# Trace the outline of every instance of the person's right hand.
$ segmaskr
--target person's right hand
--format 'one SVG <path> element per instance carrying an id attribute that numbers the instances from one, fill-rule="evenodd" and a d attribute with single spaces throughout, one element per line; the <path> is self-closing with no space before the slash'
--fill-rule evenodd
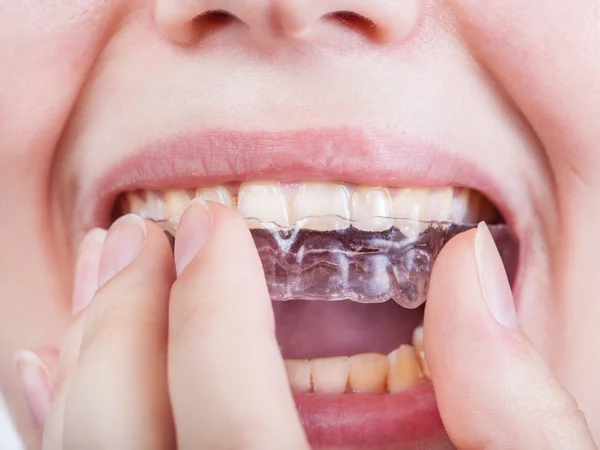
<path id="1" fill-rule="evenodd" d="M 266 449 L 304 450 L 308 448 L 287 380 L 284 365 L 275 336 L 274 317 L 260 261 L 249 232 L 243 220 L 233 210 L 211 203 L 208 209 L 196 200 L 186 212 L 179 227 L 175 251 L 175 262 L 167 239 L 157 225 L 131 215 L 117 221 L 108 232 L 92 231 L 84 242 L 78 264 L 74 303 L 79 310 L 67 332 L 58 362 L 45 351 L 38 352 L 54 385 L 50 411 L 40 402 L 36 416 L 45 422 L 44 448 L 48 450 L 73 449 Z"/>

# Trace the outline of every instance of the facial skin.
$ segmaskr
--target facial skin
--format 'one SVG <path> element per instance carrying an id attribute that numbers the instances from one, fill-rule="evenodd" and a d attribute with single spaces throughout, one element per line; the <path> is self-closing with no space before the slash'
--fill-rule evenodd
<path id="1" fill-rule="evenodd" d="M 275 14 L 270 15 L 267 0 L 230 2 L 231 10 L 216 1 L 58 1 L 25 0 L 0 4 L 0 202 L 5 213 L 0 229 L 0 385 L 27 444 L 33 447 L 38 441 L 11 360 L 16 349 L 59 345 L 71 315 L 71 294 L 75 249 L 88 225 L 78 211 L 96 180 L 147 143 L 166 136 L 217 129 L 240 131 L 275 131 L 330 127 L 350 127 L 408 136 L 467 159 L 488 174 L 510 200 L 517 230 L 527 243 L 521 264 L 527 265 L 527 277 L 518 284 L 518 307 L 520 324 L 560 381 L 576 397 L 597 439 L 600 435 L 600 396 L 596 384 L 600 368 L 597 346 L 600 305 L 595 300 L 600 284 L 595 273 L 600 244 L 596 231 L 600 218 L 600 132 L 596 122 L 600 112 L 600 32 L 597 28 L 600 4 L 593 0 L 480 0 L 414 1 L 410 4 L 389 0 L 273 1 Z M 351 10 L 377 23 L 377 30 L 323 18 L 329 13 Z M 192 18 L 209 9 L 225 9 L 240 20 L 190 23 Z M 268 17 L 275 17 L 278 26 L 270 29 Z M 206 164 L 208 174 L 219 169 Z"/>

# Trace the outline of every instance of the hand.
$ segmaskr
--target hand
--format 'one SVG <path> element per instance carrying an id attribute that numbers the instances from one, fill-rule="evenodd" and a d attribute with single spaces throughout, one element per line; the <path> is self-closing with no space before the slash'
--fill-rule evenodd
<path id="1" fill-rule="evenodd" d="M 115 223 L 104 240 L 104 232 L 94 231 L 84 243 L 78 266 L 74 303 L 81 309 L 73 320 L 63 344 L 57 370 L 49 369 L 51 379 L 56 379 L 51 408 L 45 422 L 44 449 L 199 449 L 309 449 L 294 405 L 274 332 L 274 318 L 260 262 L 246 225 L 233 211 L 212 203 L 209 209 L 195 201 L 182 218 L 175 250 L 175 266 L 167 239 L 157 225 L 129 215 Z M 39 352 L 48 367 L 57 366 L 48 360 L 48 353 Z M 93 296 L 90 306 L 83 306 Z"/>
<path id="2" fill-rule="evenodd" d="M 478 229 L 457 236 L 442 251 L 436 262 L 432 276 L 424 323 L 424 343 L 426 355 L 442 420 L 454 445 L 462 449 L 570 449 L 584 450 L 596 448 L 584 416 L 573 397 L 561 386 L 532 346 L 527 337 L 519 328 L 512 295 L 500 257 L 487 227 L 481 224 Z"/>

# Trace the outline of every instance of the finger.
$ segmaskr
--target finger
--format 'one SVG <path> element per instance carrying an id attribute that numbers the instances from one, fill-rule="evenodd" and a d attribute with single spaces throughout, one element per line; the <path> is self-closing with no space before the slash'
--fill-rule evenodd
<path id="1" fill-rule="evenodd" d="M 196 199 L 181 219 L 175 244 L 175 259 L 179 276 L 171 292 L 169 336 L 169 383 L 180 448 L 241 449 L 283 448 L 292 450 L 308 448 L 293 401 L 275 335 L 274 318 L 261 264 L 251 236 L 244 222 L 235 212 L 212 202 L 208 210 L 206 204 Z"/>
<path id="2" fill-rule="evenodd" d="M 588 426 L 574 399 L 553 376 L 518 325 L 514 302 L 503 265 L 489 230 L 482 224 L 478 229 L 458 236 L 443 249 L 434 266 L 424 322 L 424 339 L 425 351 L 442 419 L 452 441 L 459 448 L 496 449 L 569 448 L 578 449 L 591 449 L 595 448 Z"/>
<path id="3" fill-rule="evenodd" d="M 51 405 L 52 389 L 56 375 L 56 371 L 58 356 L 58 350 L 50 348 L 39 348 L 32 350 L 20 350 L 15 353 L 13 360 L 16 366 L 29 410 L 35 426 L 39 431 L 43 430 L 44 424 Z"/>
<path id="4" fill-rule="evenodd" d="M 85 318 L 85 310 L 79 313 L 73 320 L 68 329 L 62 343 L 59 357 L 56 361 L 54 367 L 50 369 L 55 375 L 55 380 L 52 386 L 52 400 L 45 423 L 43 437 L 43 450 L 61 450 L 65 448 L 63 445 L 65 412 L 67 395 L 72 377 L 77 366 Z"/>
<path id="5" fill-rule="evenodd" d="M 174 447 L 174 435 L 167 389 L 166 370 L 167 319 L 169 290 L 174 278 L 174 268 L 169 244 L 161 230 L 156 225 L 129 214 L 116 221 L 109 231 L 102 249 L 98 273 L 99 287 L 87 311 L 77 366 L 69 383 L 65 409 L 64 448 L 125 448 L 164 449 Z"/>
<path id="6" fill-rule="evenodd" d="M 101 252 L 107 232 L 101 229 L 94 229 L 87 233 L 80 246 L 75 269 L 75 279 L 72 302 L 72 310 L 75 316 L 69 325 L 62 342 L 60 352 L 54 351 L 55 358 L 51 359 L 45 359 L 41 357 L 47 367 L 47 372 L 51 374 L 49 384 L 51 388 L 51 401 L 45 422 L 43 438 L 43 450 L 56 450 L 63 449 L 64 422 L 66 398 L 72 376 L 77 366 L 83 331 L 87 306 L 93 297 L 98 285 L 98 274 Z"/>

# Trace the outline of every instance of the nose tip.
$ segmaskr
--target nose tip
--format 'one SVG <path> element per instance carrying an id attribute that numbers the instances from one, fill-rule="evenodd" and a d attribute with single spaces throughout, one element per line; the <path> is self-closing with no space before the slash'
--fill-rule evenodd
<path id="1" fill-rule="evenodd" d="M 419 22 L 423 0 L 155 0 L 155 16 L 157 24 L 168 39 L 181 45 L 193 45 L 213 30 L 244 24 L 248 33 L 256 37 L 273 41 L 284 39 L 310 41 L 332 39 L 335 34 L 344 33 L 361 34 L 367 38 L 390 43 L 401 41 L 410 35 Z"/>

